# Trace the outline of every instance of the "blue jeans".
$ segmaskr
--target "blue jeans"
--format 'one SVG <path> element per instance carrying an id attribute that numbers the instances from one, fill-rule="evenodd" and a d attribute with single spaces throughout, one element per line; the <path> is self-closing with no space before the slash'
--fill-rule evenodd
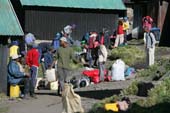
<path id="1" fill-rule="evenodd" d="M 87 53 L 87 58 L 89 62 L 89 67 L 91 68 L 93 64 L 92 65 L 93 61 L 92 55 L 91 51 L 92 53 L 92 49 L 89 49 Z"/>
<path id="2" fill-rule="evenodd" d="M 30 93 L 33 94 L 34 94 L 34 90 L 36 85 L 38 72 L 38 67 L 34 66 L 31 66 L 30 71 L 31 76 L 30 79 Z"/>
<path id="3" fill-rule="evenodd" d="M 21 93 L 26 95 L 27 94 L 29 93 L 29 86 L 30 88 L 29 82 L 29 78 L 25 78 L 27 77 L 23 78 L 22 79 L 18 84 L 19 85 L 24 85 L 24 87 L 20 87 L 21 89 Z M 23 88 L 24 88 L 24 89 L 23 90 Z"/>

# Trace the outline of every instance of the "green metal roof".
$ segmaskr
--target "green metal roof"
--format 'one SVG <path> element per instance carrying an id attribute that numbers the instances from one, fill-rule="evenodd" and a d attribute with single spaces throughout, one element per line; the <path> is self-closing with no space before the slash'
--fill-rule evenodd
<path id="1" fill-rule="evenodd" d="M 22 5 L 25 6 L 37 6 L 54 7 L 58 7 L 71 8 L 75 8 L 92 9 L 99 9 L 116 10 L 126 10 L 126 8 L 123 2 L 121 1 L 123 0 L 20 0 Z"/>
<path id="2" fill-rule="evenodd" d="M 10 1 L 11 0 L 0 0 L 0 36 L 19 36 L 24 35 L 23 31 L 21 27 L 17 17 Z"/>

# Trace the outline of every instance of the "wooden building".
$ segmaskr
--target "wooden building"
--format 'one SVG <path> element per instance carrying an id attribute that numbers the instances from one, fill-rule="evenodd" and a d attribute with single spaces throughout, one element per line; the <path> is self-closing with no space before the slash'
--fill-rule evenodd
<path id="1" fill-rule="evenodd" d="M 170 15 L 169 0 L 123 0 L 127 8 L 132 9 L 131 14 L 126 16 L 130 16 L 131 18 L 130 18 L 133 22 L 133 28 L 139 28 L 139 33 L 138 38 L 142 38 L 143 37 L 142 22 L 142 18 L 147 15 L 151 16 L 153 18 L 154 22 L 154 26 L 160 28 L 160 33 L 161 35 L 160 44 L 158 45 L 163 46 L 170 46 L 170 38 L 168 38 L 168 30 L 170 29 L 169 26 L 170 25 L 168 19 L 169 21 Z M 132 18 L 131 16 L 132 14 L 133 16 Z"/>
<path id="2" fill-rule="evenodd" d="M 74 24 L 76 25 L 76 29 L 74 31 L 72 35 L 73 39 L 81 39 L 83 35 L 87 32 L 92 31 L 96 31 L 98 32 L 103 30 L 101 29 L 105 27 L 111 30 L 116 29 L 117 25 L 117 21 L 120 16 L 124 16 L 125 14 L 126 9 L 122 1 L 123 0 L 55 0 L 51 1 L 47 0 L 12 0 L 12 2 L 14 6 L 22 26 L 25 32 L 31 32 L 36 35 L 37 39 L 48 40 L 49 40 L 53 39 L 56 33 L 61 31 L 66 25 L 70 24 Z"/>
<path id="3" fill-rule="evenodd" d="M 8 55 L 8 41 L 9 39 L 14 37 L 15 38 L 19 37 L 23 35 L 25 35 L 24 34 L 19 22 L 12 5 L 10 1 L 11 0 L 0 0 L 0 18 L 1 16 L 0 23 L 0 93 L 2 92 L 7 93 L 7 71 Z"/>

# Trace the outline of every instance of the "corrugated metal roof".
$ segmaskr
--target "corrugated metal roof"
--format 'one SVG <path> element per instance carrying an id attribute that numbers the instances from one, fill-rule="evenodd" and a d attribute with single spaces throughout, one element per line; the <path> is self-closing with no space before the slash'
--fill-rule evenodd
<path id="1" fill-rule="evenodd" d="M 116 10 L 126 10 L 126 8 L 123 2 L 121 1 L 123 0 L 20 0 L 22 5 L 25 6 L 39 6 L 56 7 L 72 8 L 76 8 L 93 9 L 99 9 Z"/>
<path id="2" fill-rule="evenodd" d="M 11 0 L 0 0 L 0 35 L 7 36 L 20 36 L 24 35 L 24 34 L 19 22 L 14 10 L 12 5 L 10 1 Z"/>

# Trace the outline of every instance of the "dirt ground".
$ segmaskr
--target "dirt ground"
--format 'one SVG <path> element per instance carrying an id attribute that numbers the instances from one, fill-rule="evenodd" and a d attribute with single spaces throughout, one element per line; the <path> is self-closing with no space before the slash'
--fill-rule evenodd
<path id="1" fill-rule="evenodd" d="M 6 99 L 3 101 L 1 102 L 0 100 L 0 113 L 62 113 L 62 98 L 56 95 L 56 91 L 44 90 L 39 90 L 37 91 L 36 91 L 38 98 L 39 99 L 21 100 L 10 100 Z M 91 108 L 93 104 L 98 102 L 103 99 L 107 97 L 109 97 L 115 94 L 119 94 L 121 90 L 128 87 L 135 79 L 131 80 L 122 81 L 114 82 L 104 82 L 97 84 L 92 84 L 87 87 L 78 89 L 75 89 L 75 92 L 81 96 L 82 104 L 82 105 L 85 110 L 85 112 L 88 112 Z M 170 54 L 167 55 L 167 51 L 166 54 L 164 56 L 168 58 L 170 57 Z M 162 58 L 162 54 L 160 54 L 157 56 Z"/>
<path id="2" fill-rule="evenodd" d="M 62 113 L 62 101 L 61 97 L 57 96 L 56 95 L 56 91 L 44 90 L 38 90 L 36 91 L 38 98 L 39 99 L 21 100 L 7 100 L 1 103 L 0 105 L 2 110 L 0 110 L 0 113 Z M 83 107 L 86 113 L 89 109 L 93 106 L 92 105 L 103 99 L 107 97 L 109 97 L 115 94 L 119 94 L 121 90 L 129 86 L 133 80 L 125 80 L 127 81 L 111 82 L 105 82 L 97 84 L 93 84 L 87 87 L 78 89 L 75 89 L 75 92 L 81 96 L 82 104 Z"/>

